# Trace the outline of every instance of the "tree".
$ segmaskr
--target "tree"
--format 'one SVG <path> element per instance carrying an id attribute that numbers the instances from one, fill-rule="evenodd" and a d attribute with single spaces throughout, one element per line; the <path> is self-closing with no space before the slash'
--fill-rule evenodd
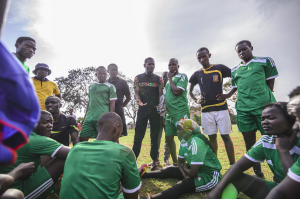
<path id="1" fill-rule="evenodd" d="M 223 87 L 224 93 L 228 93 L 232 88 L 232 85 L 230 80 L 226 82 L 223 84 Z M 237 92 L 236 92 L 227 100 L 233 101 L 231 102 L 236 102 L 237 98 Z"/>

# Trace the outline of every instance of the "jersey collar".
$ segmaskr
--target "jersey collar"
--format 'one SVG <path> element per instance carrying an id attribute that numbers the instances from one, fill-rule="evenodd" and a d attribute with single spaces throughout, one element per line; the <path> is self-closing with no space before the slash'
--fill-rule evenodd
<path id="1" fill-rule="evenodd" d="M 251 58 L 251 60 L 247 63 L 245 64 L 244 65 L 242 61 L 240 62 L 240 66 L 246 66 L 250 64 L 254 59 L 256 59 L 255 55 L 252 60 Z"/>
<path id="2" fill-rule="evenodd" d="M 40 81 L 41 80 L 37 79 L 37 76 L 34 76 L 34 80 L 35 79 Z M 45 81 L 49 81 L 46 77 L 45 80 Z"/>

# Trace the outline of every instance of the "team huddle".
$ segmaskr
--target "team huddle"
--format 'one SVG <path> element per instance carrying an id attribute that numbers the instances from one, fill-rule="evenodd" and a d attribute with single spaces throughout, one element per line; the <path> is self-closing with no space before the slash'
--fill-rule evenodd
<path id="1" fill-rule="evenodd" d="M 241 61 L 236 67 L 230 68 L 222 64 L 211 64 L 209 60 L 211 56 L 209 49 L 202 47 L 196 53 L 196 57 L 201 66 L 190 78 L 184 73 L 180 73 L 183 69 L 176 58 L 170 58 L 167 71 L 162 73 L 162 77 L 154 74 L 155 60 L 149 56 L 144 62 L 145 72 L 134 77 L 134 99 L 130 98 L 130 91 L 126 81 L 118 77 L 118 66 L 112 63 L 106 68 L 100 65 L 96 70 L 97 82 L 89 86 L 88 101 L 82 127 L 80 131 L 72 114 L 66 115 L 60 112 L 62 95 L 56 84 L 46 78 L 52 72 L 47 64 L 40 63 L 35 66 L 32 79 L 40 105 L 40 119 L 29 138 L 29 142 L 17 150 L 17 158 L 14 164 L 7 166 L 0 166 L 0 198 L 46 198 L 53 192 L 55 184 L 61 179 L 59 198 L 67 199 L 80 198 L 90 198 L 135 199 L 140 198 L 175 199 L 187 193 L 200 192 L 209 192 L 206 199 L 236 198 L 239 191 L 252 198 L 300 198 L 300 86 L 290 92 L 290 102 L 277 102 L 273 94 L 275 79 L 278 75 L 275 63 L 271 57 L 256 57 L 252 55 L 253 47 L 248 39 L 236 43 L 235 49 Z M 237 114 L 237 125 L 244 138 L 247 153 L 236 162 L 233 144 L 230 135 L 232 131 L 230 116 L 226 99 L 238 91 L 235 107 Z M 176 185 L 160 193 L 149 196 L 139 196 L 139 190 L 142 186 L 142 178 L 175 178 L 180 180 Z M 119 144 L 119 138 L 127 135 L 126 123 L 123 109 L 132 100 L 136 100 L 138 107 L 133 145 L 132 149 Z M 14 55 L 21 63 L 29 75 L 29 68 L 24 62 L 29 59 L 35 54 L 36 44 L 34 39 L 27 37 L 20 37 L 16 42 L 16 51 Z M 152 162 L 138 166 L 136 160 L 141 152 L 148 121 L 150 125 L 151 148 L 150 155 Z M 222 166 L 217 156 L 218 149 L 217 136 L 219 131 L 224 142 L 230 165 L 229 169 L 223 177 L 221 173 Z M 201 107 L 201 127 L 191 118 L 187 94 Z M 165 135 L 164 169 L 159 169 L 159 147 L 164 129 Z M 272 181 L 265 180 L 260 163 L 266 161 L 274 176 Z M 231 78 L 232 90 L 228 93 L 223 95 L 223 86 L 224 78 Z M 200 88 L 201 95 L 198 99 L 192 92 L 197 84 Z M 243 172 L 253 167 L 254 176 Z M 175 137 L 180 140 L 180 148 L 176 150 Z M 256 130 L 261 132 L 261 138 L 256 142 Z M 70 136 L 74 146 L 69 148 Z M 171 156 L 173 164 L 168 161 Z M 148 172 L 145 167 L 151 167 Z M 88 140 L 95 137 L 93 141 Z"/>

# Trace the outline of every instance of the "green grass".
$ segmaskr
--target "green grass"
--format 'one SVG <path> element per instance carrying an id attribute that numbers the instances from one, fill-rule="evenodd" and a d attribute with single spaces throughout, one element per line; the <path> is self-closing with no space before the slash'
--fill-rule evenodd
<path id="1" fill-rule="evenodd" d="M 161 192 L 171 187 L 179 181 L 175 179 L 163 179 L 165 180 L 157 179 L 142 179 L 142 186 L 140 190 L 140 195 L 145 196 L 148 194 L 151 195 Z M 236 125 L 233 125 L 233 132 L 230 136 L 232 140 L 234 145 L 236 161 L 240 159 L 244 155 L 246 151 L 244 142 L 242 134 L 238 132 Z M 152 161 L 150 157 L 150 133 L 148 128 L 146 134 L 143 141 L 140 154 L 137 160 L 138 166 L 145 163 L 149 163 Z M 222 166 L 221 172 L 223 176 L 229 168 L 229 163 L 223 140 L 221 138 L 220 134 L 218 134 L 218 158 Z M 122 137 L 120 139 L 120 144 L 124 145 L 130 148 L 132 148 L 134 136 L 134 129 L 130 129 L 128 132 L 128 136 Z M 266 180 L 272 181 L 273 175 L 265 161 L 262 165 L 262 170 L 265 176 Z M 181 197 L 181 199 L 189 198 L 190 199 L 200 199 L 204 198 L 208 194 L 205 192 L 203 193 L 199 193 L 187 194 Z M 159 159 L 161 164 L 163 164 L 164 149 L 164 145 L 165 141 L 164 136 L 162 136 L 161 144 L 159 152 Z M 239 197 L 241 199 L 247 199 L 250 198 L 241 193 L 240 192 Z M 179 149 L 180 144 L 179 140 L 175 137 L 175 141 L 177 146 L 177 152 Z M 244 172 L 251 175 L 253 174 L 252 168 Z M 53 195 L 47 199 L 53 199 L 58 197 Z M 259 131 L 257 134 L 257 141 L 260 137 Z M 172 158 L 170 158 L 170 162 L 172 165 Z"/>

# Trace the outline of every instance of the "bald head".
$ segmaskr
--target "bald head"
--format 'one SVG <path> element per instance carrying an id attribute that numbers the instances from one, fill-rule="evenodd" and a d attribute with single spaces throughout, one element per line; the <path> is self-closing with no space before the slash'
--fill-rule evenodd
<path id="1" fill-rule="evenodd" d="M 113 112 L 109 112 L 102 114 L 98 121 L 98 135 L 97 140 L 104 140 L 117 142 L 123 130 L 123 124 L 121 119 L 119 115 Z"/>
<path id="2" fill-rule="evenodd" d="M 54 96 L 49 96 L 45 101 L 45 106 L 47 111 L 48 111 L 52 114 L 59 114 L 61 105 L 61 101 L 58 97 Z"/>
<path id="3" fill-rule="evenodd" d="M 151 57 L 147 57 L 149 58 L 146 58 L 144 62 L 145 64 L 149 62 L 149 61 L 153 61 L 155 60 Z"/>
<path id="4" fill-rule="evenodd" d="M 54 96 L 50 96 L 46 98 L 45 102 L 50 100 L 53 101 L 51 100 L 58 102 L 60 104 L 61 101 L 58 97 Z"/>
<path id="5" fill-rule="evenodd" d="M 169 61 L 169 63 L 174 62 L 177 64 L 179 63 L 177 59 L 175 58 L 171 58 Z"/>

